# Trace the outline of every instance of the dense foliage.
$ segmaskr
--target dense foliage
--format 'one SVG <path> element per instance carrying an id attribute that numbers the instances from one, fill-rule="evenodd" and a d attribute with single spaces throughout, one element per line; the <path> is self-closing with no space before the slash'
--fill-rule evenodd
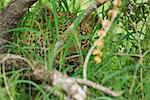
<path id="1" fill-rule="evenodd" d="M 149 0 L 122 0 L 122 3 L 119 9 L 119 13 L 112 25 L 107 35 L 104 40 L 104 46 L 102 50 L 102 54 L 101 63 L 98 64 L 93 60 L 94 56 L 92 55 L 88 63 L 87 76 L 88 79 L 101 84 L 110 88 L 116 91 L 125 91 L 120 97 L 114 98 L 108 96 L 97 90 L 89 88 L 88 93 L 88 99 L 98 100 L 102 99 L 107 100 L 119 99 L 132 100 L 137 100 L 145 98 L 145 100 L 150 100 L 150 4 Z M 57 62 L 53 58 L 54 48 L 58 38 L 59 38 L 60 29 L 64 25 L 59 23 L 66 23 L 67 18 L 64 14 L 64 18 L 59 19 L 58 12 L 69 12 L 74 13 L 76 17 L 80 19 L 84 10 L 88 7 L 92 0 L 39 0 L 39 2 L 32 7 L 24 16 L 21 20 L 17 28 L 13 29 L 13 42 L 6 45 L 6 49 L 7 47 L 11 53 L 20 54 L 30 59 L 35 59 L 39 62 L 43 64 L 51 70 L 57 69 L 58 70 L 65 74 L 72 70 L 69 74 L 72 77 L 82 77 L 82 68 L 83 64 L 78 62 L 83 62 L 87 53 L 89 48 L 93 45 L 94 41 L 98 38 L 97 33 L 102 26 L 101 21 L 108 18 L 107 12 L 112 8 L 112 3 L 113 2 L 109 1 L 97 9 L 97 12 L 93 12 L 93 16 L 96 20 L 97 16 L 99 18 L 98 22 L 94 22 L 91 18 L 88 21 L 92 20 L 94 24 L 92 30 L 88 36 L 84 35 L 75 35 L 80 33 L 79 29 L 74 28 L 72 33 L 68 33 L 69 37 L 63 46 L 60 48 Z M 7 81 L 11 95 L 17 100 L 22 99 L 22 100 L 33 99 L 31 98 L 37 99 L 41 98 L 47 100 L 51 98 L 56 98 L 53 93 L 49 93 L 43 92 L 43 84 L 38 84 L 28 79 L 29 80 L 20 77 L 24 70 L 22 67 L 20 70 L 7 72 L 8 76 Z M 29 46 L 24 44 L 20 44 L 20 39 L 23 40 L 27 38 L 27 35 L 20 38 L 20 34 L 27 34 L 27 33 L 36 34 L 38 37 L 45 33 L 49 33 L 50 30 L 52 40 L 51 44 L 47 46 L 48 50 L 49 51 L 42 51 L 43 55 L 37 55 L 35 48 L 39 48 L 36 42 Z M 77 59 L 72 60 L 66 63 L 66 60 L 69 54 L 68 53 L 70 46 L 75 44 L 79 51 L 74 54 L 82 55 L 81 61 L 76 61 Z M 0 73 L 0 99 L 8 99 L 7 94 L 6 88 L 3 78 L 4 77 L 2 73 Z M 80 40 L 85 40 L 83 39 L 88 39 L 89 43 L 88 48 L 82 50 L 78 47 L 80 47 Z M 45 12 L 41 15 L 41 10 L 46 7 L 49 7 L 52 11 L 53 21 L 49 19 L 49 15 Z M 0 9 L 1 11 L 9 0 L 3 0 L 6 2 L 0 2 Z M 41 20 L 41 17 L 45 18 L 43 24 Z M 79 25 L 78 20 L 75 24 L 75 27 Z M 28 35 L 28 38 L 32 38 L 34 36 Z M 44 44 L 46 41 L 44 41 L 43 47 L 47 47 Z M 73 22 L 74 18 L 70 20 Z M 78 68 L 76 70 L 74 66 Z M 52 29 L 55 28 L 55 31 Z"/>

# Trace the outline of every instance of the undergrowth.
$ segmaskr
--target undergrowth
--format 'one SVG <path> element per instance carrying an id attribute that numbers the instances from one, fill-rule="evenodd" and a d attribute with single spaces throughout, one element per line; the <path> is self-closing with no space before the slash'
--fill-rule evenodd
<path id="1" fill-rule="evenodd" d="M 124 91 L 123 95 L 119 97 L 115 98 L 108 96 L 98 90 L 90 88 L 88 90 L 88 99 L 91 100 L 138 100 L 142 98 L 142 100 L 150 100 L 150 37 L 150 4 L 148 0 L 122 0 L 122 4 L 119 10 L 119 14 L 115 20 L 105 39 L 104 47 L 102 51 L 103 53 L 102 60 L 100 64 L 96 64 L 94 60 L 93 61 L 94 56 L 92 55 L 88 63 L 87 74 L 87 79 L 94 81 L 110 88 L 116 91 Z M 60 28 L 59 23 L 58 12 L 71 12 L 77 14 L 79 19 L 82 14 L 82 10 L 89 6 L 87 5 L 92 1 L 88 0 L 43 0 L 45 1 L 39 0 L 39 2 L 32 7 L 24 16 L 16 29 L 12 29 L 14 42 L 11 43 L 5 46 L 9 48 L 9 52 L 22 55 L 32 60 L 35 59 L 39 62 L 45 65 L 50 70 L 57 70 L 66 74 L 75 65 L 66 65 L 65 60 L 68 56 L 68 51 L 71 45 L 75 44 L 78 49 L 78 53 L 75 55 L 82 55 L 83 63 L 88 50 L 80 50 L 80 45 L 79 41 L 81 37 L 75 34 L 78 33 L 76 29 L 72 32 L 68 33 L 69 37 L 59 50 L 58 64 L 56 69 L 54 58 L 52 60 L 55 51 L 54 47 L 59 37 L 59 30 Z M 42 84 L 38 84 L 31 80 L 20 77 L 24 70 L 20 65 L 21 69 L 16 71 L 10 71 L 6 73 L 9 77 L 7 77 L 0 73 L 0 99 L 2 100 L 9 99 L 7 89 L 9 89 L 10 95 L 17 100 L 22 99 L 20 100 L 37 99 L 59 99 L 52 94 L 54 93 L 46 93 Z M 34 33 L 38 36 L 47 32 L 52 29 L 52 26 L 55 26 L 56 30 L 55 32 L 51 31 L 53 42 L 47 47 L 48 51 L 44 50 L 44 55 L 42 56 L 36 54 L 36 52 L 30 52 L 30 50 L 35 48 L 39 48 L 35 43 L 31 46 L 22 45 L 22 46 L 19 45 L 19 41 L 18 39 L 20 34 L 24 34 L 28 32 Z M 45 13 L 43 13 L 47 23 L 42 26 L 38 21 L 39 17 L 38 13 L 44 6 L 48 6 L 52 9 L 52 13 L 54 17 L 54 21 L 52 24 L 48 17 Z M 98 15 L 101 19 L 105 19 L 108 17 L 106 12 L 112 8 L 112 2 L 108 2 L 97 9 Z M 101 28 L 101 23 L 99 23 L 94 26 L 93 30 L 90 34 L 89 41 L 90 41 L 89 45 L 92 46 L 94 42 L 97 38 L 96 32 Z M 75 72 L 70 74 L 71 77 L 82 77 L 82 64 L 80 64 Z M 6 5 L 1 2 L 0 1 L 0 10 Z M 140 64 L 140 51 L 143 58 Z M 75 26 L 79 24 L 78 20 L 75 24 Z M 61 1 L 61 4 L 57 3 Z M 83 38 L 87 38 L 83 36 Z M 45 39 L 48 37 L 44 37 Z M 45 46 L 42 47 L 45 48 Z"/>

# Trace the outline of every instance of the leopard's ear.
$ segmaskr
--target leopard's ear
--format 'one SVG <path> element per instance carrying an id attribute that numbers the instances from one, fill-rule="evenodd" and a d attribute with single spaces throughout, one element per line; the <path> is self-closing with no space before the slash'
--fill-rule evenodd
<path id="1" fill-rule="evenodd" d="M 52 12 L 51 8 L 47 6 L 43 6 L 45 7 L 42 7 L 38 13 L 39 19 L 40 24 L 41 23 L 45 23 L 46 21 L 46 17 L 49 17 L 52 22 L 54 18 Z"/>
<path id="2" fill-rule="evenodd" d="M 46 6 L 45 6 L 41 8 L 38 14 L 41 16 L 44 16 L 46 14 L 48 16 L 52 15 L 52 11 L 50 7 Z"/>
<path id="3" fill-rule="evenodd" d="M 97 23 L 98 25 L 99 20 L 98 22 L 99 18 L 98 20 L 98 16 L 99 15 L 95 14 L 95 12 L 91 13 L 91 14 L 86 16 L 85 19 L 80 23 L 83 24 L 88 25 L 92 30 L 93 28 Z"/>

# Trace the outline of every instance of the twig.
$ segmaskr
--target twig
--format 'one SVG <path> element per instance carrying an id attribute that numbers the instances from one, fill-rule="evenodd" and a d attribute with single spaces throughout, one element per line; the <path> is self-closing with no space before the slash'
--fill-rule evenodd
<path id="1" fill-rule="evenodd" d="M 0 63 L 4 63 L 5 61 L 9 59 L 12 59 L 17 60 L 15 59 L 20 60 L 22 60 L 26 62 L 32 69 L 33 71 L 34 69 L 33 65 L 29 62 L 27 58 L 24 58 L 19 55 L 12 54 L 8 54 L 6 57 L 6 54 L 2 54 L 0 55 L 4 57 L 0 62 Z"/>
<path id="2" fill-rule="evenodd" d="M 139 65 L 138 63 L 135 67 L 133 78 L 131 86 L 129 92 L 129 94 L 131 94 L 133 90 L 135 83 L 137 73 L 139 66 Z"/>
<path id="3" fill-rule="evenodd" d="M 87 66 L 89 61 L 90 55 L 91 57 L 92 52 L 95 48 L 97 45 L 98 44 L 93 44 L 93 45 L 90 49 L 86 56 L 85 61 L 83 67 L 83 79 L 86 80 L 87 80 Z M 109 27 L 105 27 L 105 33 L 107 33 L 111 27 L 111 26 L 115 19 L 118 13 L 117 9 L 115 9 L 116 11 L 116 13 L 112 16 Z M 97 40 L 100 41 L 106 36 L 102 35 L 104 36 L 102 36 Z M 87 91 L 87 87 L 85 85 L 84 87 L 84 91 L 86 92 Z M 101 2 L 101 0 L 96 1 L 99 2 L 97 1 Z"/>
<path id="4" fill-rule="evenodd" d="M 110 95 L 114 97 L 116 97 L 120 96 L 123 92 L 123 91 L 118 92 L 118 93 L 114 91 L 113 91 L 110 89 L 99 84 L 97 84 L 91 81 L 82 79 L 76 79 L 77 82 L 84 85 L 89 86 L 93 88 L 101 91 L 105 93 L 106 94 Z"/>
<path id="5" fill-rule="evenodd" d="M 95 43 L 90 49 L 86 56 L 83 67 L 83 78 L 86 82 L 87 78 L 87 71 L 86 73 L 87 69 L 87 65 L 90 57 L 92 53 L 96 46 Z M 86 93 L 87 90 L 87 86 L 84 86 L 83 88 Z"/>
<path id="6" fill-rule="evenodd" d="M 143 72 L 141 67 L 140 70 L 140 76 L 141 86 L 141 90 L 142 94 L 141 92 L 142 96 L 142 100 L 144 100 L 144 92 L 143 94 L 144 90 L 144 87 L 142 83 L 143 79 Z"/>
<path id="7" fill-rule="evenodd" d="M 143 59 L 149 52 L 150 54 L 150 50 L 147 50 L 147 51 L 143 53 Z"/>
<path id="8" fill-rule="evenodd" d="M 7 59 L 9 56 L 9 54 L 7 54 L 7 56 L 2 60 L 3 64 L 2 62 L 2 68 L 3 74 L 4 82 L 8 96 L 10 97 L 10 100 L 14 100 L 14 99 L 11 94 L 9 88 L 6 77 L 5 68 L 5 64 L 4 63 Z"/>
<path id="9" fill-rule="evenodd" d="M 65 58 L 65 60 L 67 60 L 79 57 L 81 56 L 78 54 L 76 55 L 72 55 Z"/>

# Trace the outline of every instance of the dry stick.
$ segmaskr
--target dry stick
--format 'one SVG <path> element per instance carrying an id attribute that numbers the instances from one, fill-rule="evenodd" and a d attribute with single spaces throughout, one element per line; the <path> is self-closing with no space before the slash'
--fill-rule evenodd
<path id="1" fill-rule="evenodd" d="M 74 55 L 66 57 L 65 60 L 67 60 L 75 58 L 80 57 L 79 53 L 78 55 Z"/>
<path id="2" fill-rule="evenodd" d="M 85 61 L 83 67 L 83 79 L 86 80 L 87 80 L 87 73 L 86 70 L 87 72 L 87 67 L 89 59 L 92 53 L 92 52 L 96 46 L 96 44 L 94 44 L 90 49 L 85 59 Z M 116 13 L 111 20 L 110 24 L 112 24 L 114 21 L 117 15 Z M 106 34 L 109 30 L 111 26 L 111 25 L 105 29 Z M 84 87 L 84 91 L 86 92 L 87 91 L 87 87 L 85 85 Z M 101 40 L 105 37 L 103 36 L 102 36 L 98 39 Z M 117 12 L 118 14 L 118 11 Z"/>
<path id="3" fill-rule="evenodd" d="M 143 71 L 141 67 L 140 70 L 140 76 L 141 86 L 141 90 L 142 94 L 141 92 L 142 96 L 142 100 L 144 100 L 144 92 L 143 94 L 144 90 L 144 87 L 142 83 L 144 82 L 142 82 L 143 80 Z"/>
<path id="4" fill-rule="evenodd" d="M 8 96 L 10 97 L 10 100 L 14 100 L 14 99 L 11 94 L 9 88 L 6 77 L 5 68 L 4 64 L 5 65 L 6 64 L 2 63 L 3 74 L 4 82 Z"/>
<path id="5" fill-rule="evenodd" d="M 131 94 L 133 90 L 135 83 L 137 73 L 139 66 L 139 65 L 138 63 L 135 67 L 133 78 L 130 90 L 129 89 L 129 94 Z"/>
<path id="6" fill-rule="evenodd" d="M 54 71 L 49 71 L 45 69 L 34 69 L 33 75 L 35 75 L 36 79 L 40 80 L 42 82 L 44 81 L 51 86 L 51 85 L 56 86 L 54 85 L 58 85 L 62 87 L 64 91 L 66 91 L 68 95 L 71 95 L 75 97 L 77 96 L 78 97 L 79 95 L 83 97 L 80 98 L 84 98 L 86 97 L 85 93 L 82 89 L 77 83 L 81 84 L 86 85 L 99 90 L 109 95 L 116 97 L 117 96 L 119 96 L 123 93 L 118 93 L 109 89 L 109 88 L 103 86 L 95 83 L 94 82 L 82 79 L 77 79 L 63 76 L 60 72 Z M 27 61 L 23 59 L 27 59 L 25 58 L 23 58 L 17 55 L 10 54 L 6 55 L 7 54 L 2 54 L 3 58 L 0 63 L 4 63 L 6 60 L 11 59 L 15 59 L 13 60 L 19 59 L 17 60 L 24 60 L 26 63 L 28 60 Z M 45 89 L 49 91 L 50 87 L 46 85 L 45 84 Z M 62 93 L 58 92 L 58 95 L 56 90 L 56 95 L 61 96 L 60 94 Z M 33 66 L 29 63 L 28 62 L 29 66 Z M 76 93 L 77 95 L 74 94 Z M 41 68 L 43 68 L 42 66 Z"/>
<path id="7" fill-rule="evenodd" d="M 96 46 L 96 44 L 94 44 L 90 49 L 86 56 L 83 66 L 83 79 L 86 80 L 87 80 L 87 72 L 86 74 L 87 69 L 87 65 L 90 57 L 92 53 Z M 87 90 L 87 86 L 84 86 L 83 88 L 86 93 Z"/>
<path id="8" fill-rule="evenodd" d="M 93 82 L 88 80 L 84 80 L 79 78 L 75 79 L 74 79 L 77 83 L 88 86 L 101 91 L 105 93 L 106 94 L 110 95 L 114 97 L 120 96 L 123 92 L 123 91 L 118 92 L 112 91 L 112 90 L 108 88 L 103 86 L 104 85 L 97 84 Z M 45 85 L 44 88 L 48 93 L 50 91 L 54 93 L 54 95 L 58 96 L 59 97 L 63 96 L 62 95 L 59 91 L 55 91 L 51 86 L 47 85 Z M 65 98 L 67 98 L 66 96 Z"/>
<path id="9" fill-rule="evenodd" d="M 5 62 L 8 58 L 9 56 L 9 54 L 3 54 L 5 55 L 0 55 L 4 57 L 0 62 L 1 63 Z"/>
<path id="10" fill-rule="evenodd" d="M 5 58 L 2 58 L 4 59 L 0 61 L 0 63 L 2 63 L 9 59 L 16 59 L 25 61 L 31 68 L 33 71 L 34 69 L 33 65 L 29 62 L 27 58 L 24 58 L 19 55 L 12 54 L 8 54 L 7 56 L 5 55 L 7 54 L 0 54 L 2 56 Z M 6 57 L 4 57 L 4 56 L 6 56 Z"/>
<path id="11" fill-rule="evenodd" d="M 27 63 L 30 67 L 31 65 L 33 70 L 33 67 L 31 63 L 25 58 L 23 58 L 19 55 L 9 54 L 1 54 L 0 56 L 4 59 L 0 60 L 0 64 L 2 64 L 3 72 L 4 81 L 6 88 L 7 93 L 9 96 L 11 100 L 14 100 L 13 97 L 12 97 L 10 92 L 9 89 L 6 78 L 5 69 L 4 65 L 6 64 L 4 64 L 6 60 L 11 59 L 17 60 L 15 59 L 20 60 L 22 60 L 26 62 L 27 62 Z M 53 94 L 59 97 L 62 97 L 61 93 L 57 91 L 52 90 L 52 89 L 53 88 L 48 85 L 44 85 L 44 89 L 47 91 L 51 91 L 55 93 Z"/>
<path id="12" fill-rule="evenodd" d="M 147 50 L 147 51 L 143 53 L 143 59 L 149 52 L 150 54 L 150 50 Z"/>
<path id="13" fill-rule="evenodd" d="M 56 71 L 51 71 L 40 69 L 35 69 L 33 73 L 33 74 L 37 80 L 40 80 L 41 82 L 45 81 L 48 85 L 53 86 L 59 86 L 61 89 L 67 93 L 67 97 L 71 99 L 68 100 L 85 100 L 86 96 L 86 95 L 80 86 L 80 85 L 77 84 L 76 81 L 69 77 L 67 77 L 63 76 L 60 72 Z"/>
<path id="14" fill-rule="evenodd" d="M 14 99 L 11 94 L 9 88 L 6 77 L 5 68 L 5 64 L 4 63 L 7 59 L 9 56 L 9 54 L 7 54 L 7 56 L 2 59 L 2 68 L 3 74 L 4 82 L 8 96 L 10 97 L 10 100 L 14 100 Z"/>
<path id="15" fill-rule="evenodd" d="M 80 84 L 89 86 L 93 88 L 101 91 L 105 93 L 106 94 L 110 95 L 114 97 L 120 96 L 122 93 L 123 92 L 116 93 L 118 92 L 113 91 L 110 89 L 99 84 L 94 83 L 94 82 L 78 78 L 77 79 L 63 76 L 60 72 L 54 71 L 53 72 L 51 71 L 52 72 L 42 69 L 35 69 L 33 73 L 36 78 L 37 79 L 41 81 L 44 81 L 44 79 L 46 83 L 51 86 L 55 86 L 59 85 L 68 95 L 71 95 L 74 99 L 74 97 L 78 97 L 82 100 L 81 98 L 85 98 L 86 95 L 85 94 L 81 87 L 77 84 L 79 83 Z M 48 88 L 50 87 L 47 87 L 48 92 L 49 90 Z M 79 100 L 78 98 L 77 100 Z"/>
<path id="16" fill-rule="evenodd" d="M 93 88 L 101 91 L 105 93 L 106 94 L 110 95 L 114 97 L 120 96 L 123 92 L 122 90 L 122 92 L 118 92 L 118 93 L 114 91 L 113 91 L 110 89 L 99 84 L 97 84 L 91 81 L 82 79 L 76 79 L 77 82 L 84 85 L 89 86 Z"/>

